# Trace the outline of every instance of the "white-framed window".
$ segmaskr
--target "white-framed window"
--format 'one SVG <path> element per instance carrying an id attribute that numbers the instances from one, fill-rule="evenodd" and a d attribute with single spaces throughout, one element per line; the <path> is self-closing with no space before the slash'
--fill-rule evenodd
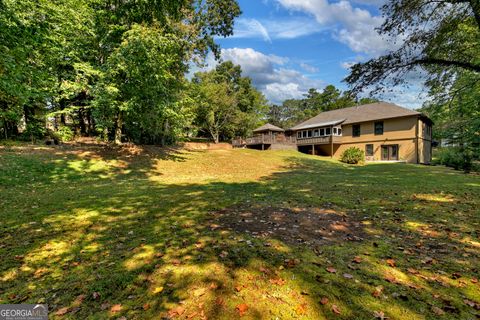
<path id="1" fill-rule="evenodd" d="M 325 130 L 325 132 L 326 130 L 325 135 L 330 136 L 331 134 L 331 128 L 329 127 L 330 128 L 326 128 Z"/>
<path id="2" fill-rule="evenodd" d="M 333 134 L 336 135 L 337 135 L 337 129 L 335 126 L 333 129 Z"/>
<path id="3" fill-rule="evenodd" d="M 316 137 L 320 136 L 319 135 L 319 130 L 317 129 L 316 128 L 313 132 L 313 136 Z"/>
<path id="4" fill-rule="evenodd" d="M 342 129 L 340 128 L 338 128 L 338 136 L 342 136 Z"/>
<path id="5" fill-rule="evenodd" d="M 321 129 L 320 130 L 320 136 L 325 136 L 325 129 L 323 128 Z"/>
<path id="6" fill-rule="evenodd" d="M 307 133 L 307 137 L 310 138 L 312 137 L 312 130 L 308 130 Z"/>
<path id="7" fill-rule="evenodd" d="M 297 133 L 297 138 L 300 139 L 302 138 L 302 133 L 303 132 L 299 131 Z"/>
<path id="8" fill-rule="evenodd" d="M 307 131 L 302 131 L 302 136 L 303 138 L 307 138 Z"/>

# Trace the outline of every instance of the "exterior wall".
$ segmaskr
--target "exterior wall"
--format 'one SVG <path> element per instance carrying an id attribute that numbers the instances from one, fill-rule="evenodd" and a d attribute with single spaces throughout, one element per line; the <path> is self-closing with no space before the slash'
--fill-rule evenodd
<path id="1" fill-rule="evenodd" d="M 418 119 L 418 138 L 419 136 L 418 143 L 418 151 L 419 163 L 425 164 L 429 164 L 432 159 L 432 126 L 421 119 Z"/>
<path id="2" fill-rule="evenodd" d="M 373 156 L 365 158 L 370 161 L 381 161 L 381 145 L 399 145 L 399 160 L 411 163 L 417 163 L 416 144 L 417 117 L 404 117 L 398 118 L 382 120 L 384 124 L 384 130 L 383 135 L 375 135 L 374 130 L 374 125 L 375 121 L 360 123 L 360 137 L 353 137 L 352 131 L 353 125 L 347 125 L 343 126 L 343 135 L 341 139 L 342 143 L 333 156 L 338 158 L 348 147 L 356 147 L 365 151 L 367 144 L 373 144 L 374 152 Z"/>
<path id="3" fill-rule="evenodd" d="M 416 163 L 416 149 L 415 138 L 411 139 L 407 139 L 399 140 L 391 141 L 393 140 L 385 141 L 367 141 L 360 143 L 352 143 L 339 145 L 334 154 L 334 158 L 339 158 L 342 153 L 347 149 L 351 147 L 356 147 L 364 151 L 366 148 L 366 144 L 373 144 L 374 154 L 370 157 L 366 157 L 366 161 L 381 161 L 381 145 L 398 145 L 399 159 L 401 161 L 405 161 L 409 163 Z"/>

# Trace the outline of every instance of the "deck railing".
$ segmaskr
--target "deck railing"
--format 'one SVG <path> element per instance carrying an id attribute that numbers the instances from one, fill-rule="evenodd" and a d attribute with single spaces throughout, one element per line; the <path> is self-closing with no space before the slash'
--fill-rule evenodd
<path id="1" fill-rule="evenodd" d="M 297 145 L 310 145 L 327 144 L 331 143 L 331 139 L 333 139 L 333 143 L 339 143 L 341 139 L 341 136 L 326 136 L 322 137 L 316 137 L 301 139 L 297 139 Z"/>
<path id="2" fill-rule="evenodd" d="M 276 143 L 281 144 L 295 144 L 297 139 L 293 136 L 275 135 L 258 135 L 244 139 L 242 138 L 237 138 L 232 140 L 233 147 L 234 146 L 256 145 L 265 144 L 272 144 Z"/>

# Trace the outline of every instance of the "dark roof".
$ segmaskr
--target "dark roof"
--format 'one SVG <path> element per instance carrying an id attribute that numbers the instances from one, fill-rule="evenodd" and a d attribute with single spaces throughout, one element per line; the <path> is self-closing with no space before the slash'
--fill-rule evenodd
<path id="1" fill-rule="evenodd" d="M 421 116 L 421 113 L 413 110 L 407 109 L 391 103 L 381 102 L 369 104 L 323 112 L 316 116 L 291 128 L 291 130 L 297 130 L 309 128 L 318 127 L 326 124 L 324 123 L 348 124 L 385 119 L 409 116 Z"/>
<path id="2" fill-rule="evenodd" d="M 283 129 L 268 123 L 260 127 L 253 130 L 253 132 L 257 132 L 270 131 L 284 132 L 285 130 Z"/>

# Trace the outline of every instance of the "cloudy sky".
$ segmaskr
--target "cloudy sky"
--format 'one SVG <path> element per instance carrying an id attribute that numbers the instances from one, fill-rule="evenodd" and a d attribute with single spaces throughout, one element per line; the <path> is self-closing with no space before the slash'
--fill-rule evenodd
<path id="1" fill-rule="evenodd" d="M 309 88 L 321 89 L 328 84 L 332 84 L 343 89 L 348 89 L 342 80 L 348 73 L 348 67 L 353 63 L 375 57 L 395 47 L 391 41 L 381 38 L 375 30 L 383 21 L 379 9 L 384 0 L 250 0 L 239 0 L 243 15 L 236 21 L 234 35 L 225 39 L 216 39 L 222 48 L 222 59 L 229 60 L 241 65 L 245 75 L 251 77 L 256 87 L 261 90 L 271 103 L 279 103 L 288 98 L 301 98 Z M 379 98 L 411 108 L 421 107 L 423 97 L 418 95 L 423 90 L 417 81 L 409 90 L 399 88 L 396 93 L 391 93 Z M 211 55 L 207 60 L 210 68 L 216 64 Z"/>

